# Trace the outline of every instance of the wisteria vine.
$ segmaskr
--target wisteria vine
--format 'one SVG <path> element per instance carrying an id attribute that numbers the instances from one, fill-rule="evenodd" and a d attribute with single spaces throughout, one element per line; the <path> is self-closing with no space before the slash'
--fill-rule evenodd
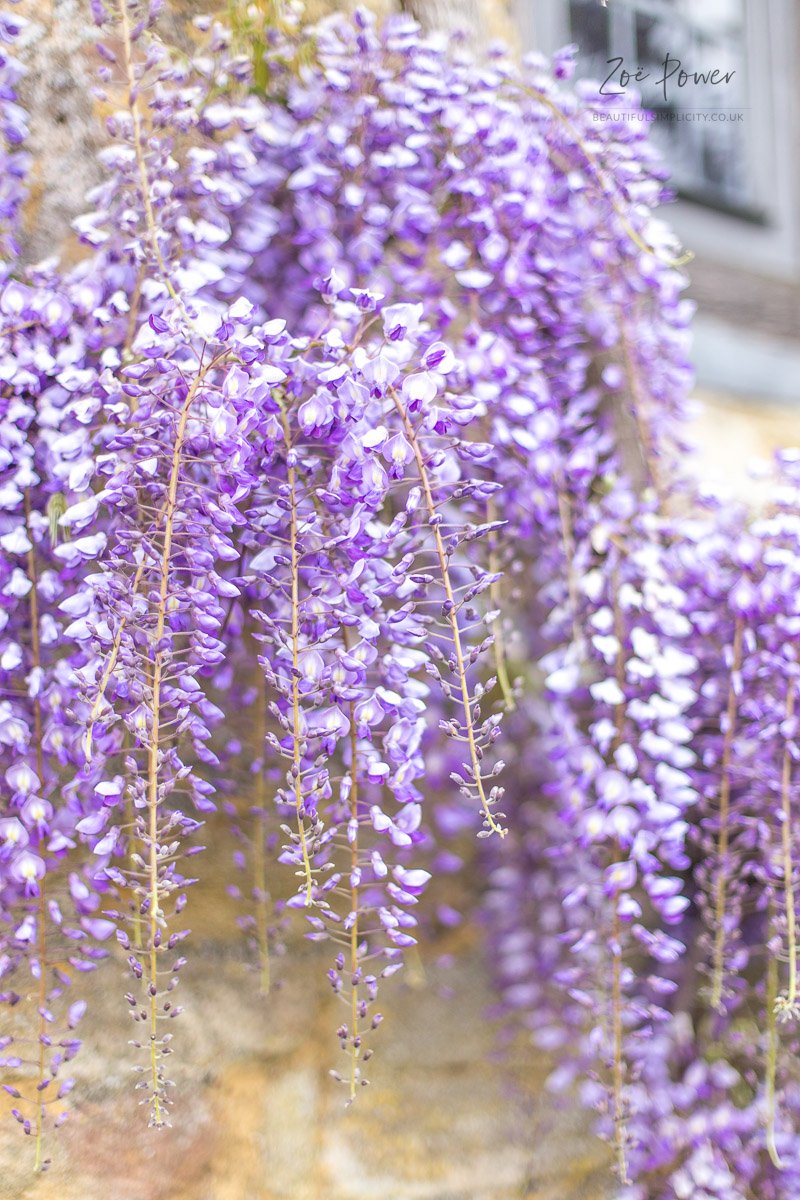
<path id="1" fill-rule="evenodd" d="M 367 1081 L 382 989 L 426 930 L 427 885 L 468 854 L 477 886 L 465 917 L 483 923 L 503 1014 L 555 1058 L 554 1089 L 580 1080 L 628 1200 L 791 1200 L 800 1185 L 800 1090 L 795 1061 L 800 994 L 796 892 L 800 554 L 800 468 L 797 454 L 778 459 L 769 507 L 753 516 L 698 487 L 685 469 L 690 320 L 681 252 L 657 215 L 667 178 L 642 129 L 590 84 L 571 85 L 572 52 L 521 63 L 495 47 L 482 58 L 424 35 L 408 16 L 328 18 L 310 32 L 290 5 L 271 22 L 196 20 L 191 55 L 167 47 L 156 31 L 157 3 L 94 0 L 101 99 L 109 115 L 103 178 L 75 226 L 86 252 L 76 267 L 22 267 L 18 242 L 27 166 L 15 16 L 0 15 L 0 755 L 5 786 L 0 811 L 0 1066 L 14 1116 L 35 1142 L 35 1169 L 46 1167 L 45 1124 L 63 1120 L 84 1001 L 63 999 L 78 973 L 121 960 L 128 970 L 137 1085 L 153 1126 L 169 1123 L 176 987 L 191 944 L 182 917 L 207 814 L 222 810 L 236 840 L 234 884 L 264 994 L 294 925 L 329 949 L 327 981 L 342 1002 L 340 1079 L 351 1103 Z"/>

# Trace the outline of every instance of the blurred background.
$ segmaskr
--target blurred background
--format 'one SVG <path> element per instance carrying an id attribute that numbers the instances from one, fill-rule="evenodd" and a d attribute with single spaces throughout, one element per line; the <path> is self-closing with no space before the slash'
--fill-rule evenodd
<path id="1" fill-rule="evenodd" d="M 747 463 L 754 458 L 767 458 L 777 446 L 800 443 L 800 8 L 794 0 L 597 0 L 516 0 L 513 11 L 523 46 L 549 52 L 571 42 L 578 46 L 578 74 L 604 82 L 607 93 L 638 89 L 653 118 L 651 130 L 671 169 L 678 200 L 666 214 L 687 249 L 694 252 L 689 293 L 698 304 L 695 332 L 699 436 L 703 452 L 702 473 L 739 491 L 747 487 Z"/>

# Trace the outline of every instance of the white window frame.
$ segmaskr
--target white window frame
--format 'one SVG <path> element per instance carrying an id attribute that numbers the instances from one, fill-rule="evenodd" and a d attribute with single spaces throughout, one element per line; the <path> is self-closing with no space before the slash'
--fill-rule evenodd
<path id="1" fill-rule="evenodd" d="M 704 256 L 745 269 L 783 279 L 796 279 L 800 273 L 800 191 L 796 150 L 800 121 L 795 54 L 798 43 L 798 21 L 794 0 L 745 0 L 747 54 L 750 108 L 745 117 L 749 133 L 748 148 L 755 187 L 754 204 L 763 215 L 763 223 L 701 203 L 682 199 L 670 208 L 670 221 L 687 247 L 701 246 Z M 568 0 L 514 0 L 523 47 L 550 53 L 569 41 Z"/>

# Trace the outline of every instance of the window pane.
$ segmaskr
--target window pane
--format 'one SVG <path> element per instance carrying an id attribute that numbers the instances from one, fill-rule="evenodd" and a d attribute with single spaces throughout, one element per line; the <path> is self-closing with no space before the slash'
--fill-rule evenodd
<path id="1" fill-rule="evenodd" d="M 583 53 L 588 57 L 596 56 L 604 62 L 609 57 L 609 12 L 595 0 L 570 0 L 570 26 L 572 30 L 580 32 L 580 46 Z"/>
<path id="2" fill-rule="evenodd" d="M 713 37 L 721 34 L 738 32 L 742 30 L 744 16 L 742 0 L 681 0 L 678 6 L 682 18 L 696 28 Z"/>
<path id="3" fill-rule="evenodd" d="M 594 0 L 573 0 L 570 4 L 571 38 L 580 46 L 580 71 L 585 76 L 605 78 L 612 65 L 609 60 L 621 57 L 632 76 L 640 66 L 648 77 L 631 86 L 640 88 L 643 105 L 657 115 L 652 135 L 661 145 L 679 189 L 713 203 L 743 207 L 753 202 L 747 140 L 747 71 L 743 0 L 611 0 L 607 9 Z M 608 90 L 618 90 L 619 82 L 613 78 Z M 736 112 L 744 112 L 743 120 L 736 120 Z"/>

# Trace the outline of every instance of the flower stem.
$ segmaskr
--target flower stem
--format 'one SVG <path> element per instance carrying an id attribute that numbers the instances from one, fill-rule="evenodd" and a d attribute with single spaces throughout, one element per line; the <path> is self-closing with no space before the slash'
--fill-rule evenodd
<path id="1" fill-rule="evenodd" d="M 620 1181 L 624 1186 L 629 1182 L 626 1146 L 626 1132 L 624 1090 L 624 1058 L 623 1035 L 621 923 L 618 913 L 618 903 L 615 896 L 612 929 L 612 996 L 613 1082 L 614 1121 L 614 1141 L 617 1169 Z"/>
<path id="2" fill-rule="evenodd" d="M 264 997 L 271 991 L 271 968 L 269 947 L 266 851 L 266 783 L 263 761 L 256 778 L 256 801 L 257 811 L 254 844 L 254 872 L 256 937 L 259 959 L 259 989 Z M 263 674 L 259 672 L 260 678 L 258 703 L 259 707 L 259 757 L 264 755 L 267 731 L 266 710 L 266 684 Z"/>
<path id="3" fill-rule="evenodd" d="M 496 620 L 496 630 L 493 641 L 493 651 L 497 678 L 506 711 L 510 712 L 516 710 L 516 703 L 508 669 L 508 660 L 502 624 L 502 591 L 501 583 L 498 579 L 490 585 L 489 594 L 493 608 L 501 611 L 501 615 Z M 489 570 L 492 575 L 499 573 L 499 560 L 496 535 L 493 531 L 489 539 Z M 496 505 L 492 497 L 487 502 L 487 521 L 492 522 L 497 520 Z"/>
<path id="4" fill-rule="evenodd" d="M 158 240 L 158 229 L 152 204 L 149 179 L 145 155 L 142 119 L 139 104 L 139 88 L 135 77 L 132 38 L 128 9 L 128 0 L 120 0 L 119 7 L 121 32 L 128 89 L 128 105 L 131 116 L 134 149 L 140 180 L 140 187 L 148 236 L 159 272 L 170 296 L 178 305 L 187 321 L 191 324 L 182 299 L 172 283 Z"/>
<path id="5" fill-rule="evenodd" d="M 132 872 L 137 866 L 137 858 L 140 854 L 140 849 L 136 834 L 137 829 L 135 811 L 132 797 L 129 791 L 126 802 L 126 818 L 130 830 L 128 842 L 128 856 L 129 868 Z M 141 951 L 143 947 L 142 930 L 142 918 L 139 905 L 136 901 L 135 891 L 134 894 L 132 917 L 133 941 L 135 949 Z"/>
<path id="6" fill-rule="evenodd" d="M 46 1073 L 45 1065 L 46 1023 L 44 1015 L 47 998 L 46 958 L 47 954 L 47 932 L 46 875 L 39 882 L 37 914 L 37 951 L 39 972 L 38 985 L 38 1046 L 35 1149 L 34 1172 L 39 1172 L 42 1168 L 43 1130 L 43 1089 Z M 38 599 L 38 581 L 35 550 L 32 539 L 31 524 L 31 502 L 29 488 L 24 499 L 26 523 L 30 545 L 27 556 L 28 577 L 31 585 L 29 594 L 32 664 L 37 675 L 42 668 Z M 38 694 L 33 700 L 35 756 L 37 773 L 40 787 L 44 788 L 43 730 L 41 704 Z"/>
<path id="7" fill-rule="evenodd" d="M 297 501 L 297 474 L 290 457 L 287 473 L 290 495 L 291 616 L 292 670 L 293 774 L 297 828 L 302 856 L 306 908 L 313 905 L 313 878 L 308 848 L 304 816 L 300 746 L 301 742 L 299 685 L 300 681 L 299 656 L 299 567 Z M 291 437 L 288 419 L 285 412 L 281 407 L 282 420 L 288 455 L 291 450 Z"/>
<path id="8" fill-rule="evenodd" d="M 358 1078 L 358 997 L 359 959 L 358 955 L 359 935 L 359 888 L 356 880 L 359 861 L 358 824 L 358 739 L 355 715 L 355 702 L 350 703 L 351 778 L 350 801 L 350 813 L 353 831 L 351 843 L 351 904 L 352 922 L 350 933 L 351 1013 L 350 1046 L 350 1101 L 355 1100 Z"/>
<path id="9" fill-rule="evenodd" d="M 565 562 L 565 569 L 572 620 L 573 638 L 576 648 L 580 648 L 584 641 L 579 619 L 580 607 L 580 598 L 574 569 L 575 545 L 572 523 L 571 503 L 565 490 L 563 476 L 559 473 L 556 485 L 561 538 Z"/>
<path id="10" fill-rule="evenodd" d="M 767 1034 L 766 1077 L 765 1085 L 766 1093 L 766 1118 L 765 1122 L 766 1144 L 770 1159 L 777 1169 L 781 1170 L 783 1165 L 777 1150 L 775 1137 L 777 1111 L 776 1088 L 778 1053 L 779 1044 L 776 1006 L 778 991 L 778 964 L 775 954 L 769 954 L 767 972 L 766 999 Z"/>
<path id="11" fill-rule="evenodd" d="M 454 593 L 450 577 L 446 552 L 440 530 L 436 521 L 436 507 L 426 465 L 415 429 L 397 395 L 393 390 L 392 396 L 414 454 L 429 517 L 431 522 L 442 582 L 448 604 L 448 617 L 456 660 L 458 678 L 464 712 L 465 727 L 472 770 L 486 826 L 490 832 L 498 834 L 501 838 L 506 836 L 507 830 L 498 824 L 493 815 L 484 789 L 479 752 L 474 727 L 462 645 Z"/>
<path id="12" fill-rule="evenodd" d="M 795 910 L 791 796 L 792 776 L 792 762 L 788 738 L 784 748 L 782 768 L 781 794 L 782 798 L 782 845 L 785 912 L 786 916 L 789 971 L 789 980 L 785 1004 L 786 1010 L 793 1010 L 797 1004 L 798 984 L 796 922 Z M 795 693 L 794 680 L 790 679 L 786 705 L 786 720 L 791 726 L 795 711 Z"/>
<path id="13" fill-rule="evenodd" d="M 660 512 L 665 513 L 667 505 L 667 494 L 663 484 L 651 426 L 648 421 L 647 409 L 640 376 L 635 364 L 634 349 L 626 321 L 620 306 L 618 313 L 620 325 L 620 339 L 624 368 L 633 411 L 633 420 L 645 469 L 658 501 Z"/>
<path id="14" fill-rule="evenodd" d="M 727 858 L 730 845 L 730 818 L 731 766 L 737 711 L 736 677 L 741 669 L 744 628 L 743 621 L 740 616 L 736 622 L 734 635 L 733 656 L 727 703 L 726 720 L 721 768 L 720 797 L 720 826 L 717 852 L 718 872 L 715 889 L 713 966 L 711 996 L 711 1007 L 717 1010 L 721 1010 L 724 982 L 725 922 L 728 876 Z"/>
<path id="15" fill-rule="evenodd" d="M 688 252 L 677 259 L 660 256 L 657 249 L 649 245 L 633 226 L 628 216 L 619 192 L 611 176 L 607 174 L 593 151 L 574 122 L 570 118 L 551 98 L 538 89 L 518 83 L 519 88 L 547 108 L 569 131 L 585 158 L 589 169 L 600 188 L 602 194 L 609 200 L 624 230 L 633 243 L 641 252 L 655 257 L 670 267 L 678 268 L 687 264 L 693 260 L 695 254 Z"/>
<path id="16" fill-rule="evenodd" d="M 120 619 L 120 625 L 113 641 L 111 650 L 102 675 L 98 692 L 93 703 L 84 737 L 84 754 L 87 762 L 91 761 L 93 744 L 93 731 L 100 714 L 108 685 L 117 663 L 128 618 Z M 131 583 L 129 593 L 130 597 L 137 596 L 148 561 L 144 560 L 138 566 Z M 166 505 L 157 513 L 156 522 L 158 525 L 166 512 Z"/>
<path id="17" fill-rule="evenodd" d="M 150 1063 L 153 1111 L 152 1122 L 158 1128 L 164 1123 L 161 1107 L 162 1084 L 160 1076 L 157 1032 L 158 954 L 158 929 L 162 916 L 160 907 L 158 825 L 159 756 L 161 691 L 163 668 L 163 652 L 160 648 L 164 635 L 168 602 L 170 568 L 182 454 L 190 412 L 198 389 L 206 372 L 200 372 L 191 385 L 179 416 L 172 456 L 165 512 L 164 538 L 160 566 L 160 580 L 154 641 L 155 651 L 152 680 L 151 723 L 148 750 L 148 775 L 147 796 L 148 818 L 149 978 Z"/>
<path id="18" fill-rule="evenodd" d="M 622 974 L 622 927 L 619 915 L 619 897 L 615 894 L 612 899 L 614 908 L 612 922 L 612 985 L 611 992 L 612 1014 L 614 1132 L 614 1142 L 619 1180 L 624 1185 L 629 1184 L 626 1144 L 627 1136 L 625 1116 L 625 1075 Z M 620 587 L 618 568 L 615 564 L 612 574 L 614 626 L 618 647 L 614 674 L 621 694 L 625 692 L 626 666 L 624 648 L 625 631 L 623 613 L 618 599 Z M 625 705 L 624 700 L 614 707 L 615 735 L 612 749 L 616 752 L 623 745 L 625 736 Z M 614 850 L 615 858 L 619 858 L 623 850 L 617 841 Z"/>

